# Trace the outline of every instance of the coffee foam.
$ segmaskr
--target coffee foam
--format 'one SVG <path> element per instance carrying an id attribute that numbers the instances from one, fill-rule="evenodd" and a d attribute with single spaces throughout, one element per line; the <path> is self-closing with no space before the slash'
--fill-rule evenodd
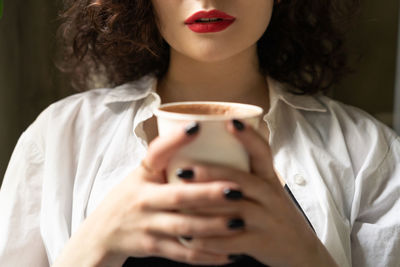
<path id="1" fill-rule="evenodd" d="M 218 104 L 186 104 L 182 105 L 167 106 L 159 109 L 163 111 L 176 113 L 183 114 L 206 115 L 212 115 L 237 116 L 241 116 L 245 115 L 254 114 L 255 112 L 254 110 L 241 107 L 237 107 L 233 106 Z"/>

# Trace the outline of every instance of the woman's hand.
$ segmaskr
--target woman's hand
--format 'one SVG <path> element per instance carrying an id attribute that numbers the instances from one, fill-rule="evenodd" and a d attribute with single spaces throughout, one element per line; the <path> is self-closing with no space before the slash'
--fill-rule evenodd
<path id="1" fill-rule="evenodd" d="M 166 184 L 164 172 L 169 160 L 178 149 L 194 139 L 199 128 L 198 124 L 192 124 L 185 130 L 181 130 L 169 137 L 157 138 L 150 144 L 148 153 L 141 165 L 135 170 L 120 184 L 111 191 L 98 207 L 84 222 L 67 244 L 54 266 L 121 266 L 128 256 L 141 257 L 157 256 L 194 264 L 224 264 L 229 263 L 227 253 L 211 252 L 187 248 L 178 241 L 178 236 L 191 236 L 198 238 L 229 236 L 235 234 L 235 230 L 226 226 L 234 218 L 229 214 L 210 216 L 203 216 L 178 212 L 178 210 L 185 210 L 200 209 L 210 206 L 218 205 L 223 206 L 231 201 L 224 196 L 224 189 L 237 189 L 238 185 L 231 181 L 216 181 L 200 184 Z"/>
<path id="2" fill-rule="evenodd" d="M 280 182 L 274 170 L 269 145 L 259 134 L 250 127 L 238 121 L 229 122 L 228 128 L 244 145 L 250 157 L 251 165 L 251 174 L 234 169 L 207 164 L 188 166 L 193 169 L 195 176 L 192 182 L 232 181 L 238 184 L 244 197 L 240 200 L 228 203 L 221 206 L 215 205 L 211 207 L 194 210 L 197 214 L 233 214 L 242 219 L 245 225 L 242 231 L 232 236 L 218 236 L 195 238 L 184 242 L 188 248 L 203 250 L 211 253 L 222 254 L 240 255 L 246 254 L 265 264 L 272 266 L 337 266 L 333 259 L 315 234 L 302 214 L 294 204 Z"/>

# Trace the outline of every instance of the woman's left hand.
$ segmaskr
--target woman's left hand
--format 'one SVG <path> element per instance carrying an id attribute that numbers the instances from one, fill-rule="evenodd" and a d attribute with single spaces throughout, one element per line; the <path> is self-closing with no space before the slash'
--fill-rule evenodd
<path id="1" fill-rule="evenodd" d="M 190 211 L 195 213 L 206 214 L 224 213 L 243 219 L 242 223 L 237 221 L 235 227 L 243 228 L 235 235 L 226 237 L 195 238 L 184 242 L 186 246 L 211 252 L 231 254 L 233 259 L 239 255 L 246 254 L 265 264 L 272 266 L 337 266 L 325 247 L 319 240 L 302 214 L 287 194 L 274 170 L 271 152 L 268 144 L 259 133 L 249 126 L 239 121 L 236 121 L 228 124 L 228 130 L 238 138 L 249 154 L 251 165 L 250 173 L 231 168 L 208 164 L 196 164 L 192 166 L 187 166 L 194 170 L 195 176 L 193 182 L 203 182 L 219 180 L 226 180 L 233 181 L 240 185 L 242 195 L 238 192 L 231 192 L 236 200 L 232 200 L 229 204 L 220 207 L 216 206 L 205 209 Z"/>

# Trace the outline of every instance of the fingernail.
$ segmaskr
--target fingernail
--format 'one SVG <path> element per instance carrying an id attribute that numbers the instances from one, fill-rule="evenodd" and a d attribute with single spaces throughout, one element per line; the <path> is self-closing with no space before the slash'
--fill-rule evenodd
<path id="1" fill-rule="evenodd" d="M 246 256 L 239 254 L 230 254 L 229 256 L 228 254 L 228 259 L 231 261 L 236 262 L 241 260 Z"/>
<path id="2" fill-rule="evenodd" d="M 193 238 L 194 237 L 188 236 L 181 236 L 181 238 L 188 242 L 190 242 Z"/>
<path id="3" fill-rule="evenodd" d="M 243 220 L 239 218 L 235 218 L 235 219 L 230 220 L 227 225 L 229 229 L 239 229 L 244 228 L 245 224 L 244 220 Z"/>
<path id="4" fill-rule="evenodd" d="M 241 191 L 228 188 L 224 189 L 224 194 L 227 199 L 232 200 L 239 200 L 243 198 L 243 195 Z"/>
<path id="5" fill-rule="evenodd" d="M 177 169 L 176 173 L 176 177 L 177 176 L 180 178 L 187 180 L 192 179 L 194 178 L 194 174 L 193 170 L 189 169 Z"/>
<path id="6" fill-rule="evenodd" d="M 240 121 L 236 119 L 234 119 L 232 120 L 233 126 L 234 126 L 236 130 L 241 131 L 243 131 L 245 129 L 245 125 Z"/>
<path id="7" fill-rule="evenodd" d="M 200 128 L 198 123 L 196 122 L 194 122 L 190 124 L 185 127 L 185 131 L 188 136 L 194 135 L 195 134 L 199 131 L 199 127 Z"/>

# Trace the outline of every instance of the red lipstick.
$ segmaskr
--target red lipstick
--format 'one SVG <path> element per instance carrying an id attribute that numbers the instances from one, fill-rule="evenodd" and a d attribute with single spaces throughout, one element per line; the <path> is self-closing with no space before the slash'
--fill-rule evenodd
<path id="1" fill-rule="evenodd" d="M 197 33 L 209 33 L 223 31 L 228 27 L 234 22 L 236 18 L 218 10 L 213 10 L 209 11 L 200 11 L 195 13 L 185 20 L 185 24 L 189 27 L 189 29 Z"/>

